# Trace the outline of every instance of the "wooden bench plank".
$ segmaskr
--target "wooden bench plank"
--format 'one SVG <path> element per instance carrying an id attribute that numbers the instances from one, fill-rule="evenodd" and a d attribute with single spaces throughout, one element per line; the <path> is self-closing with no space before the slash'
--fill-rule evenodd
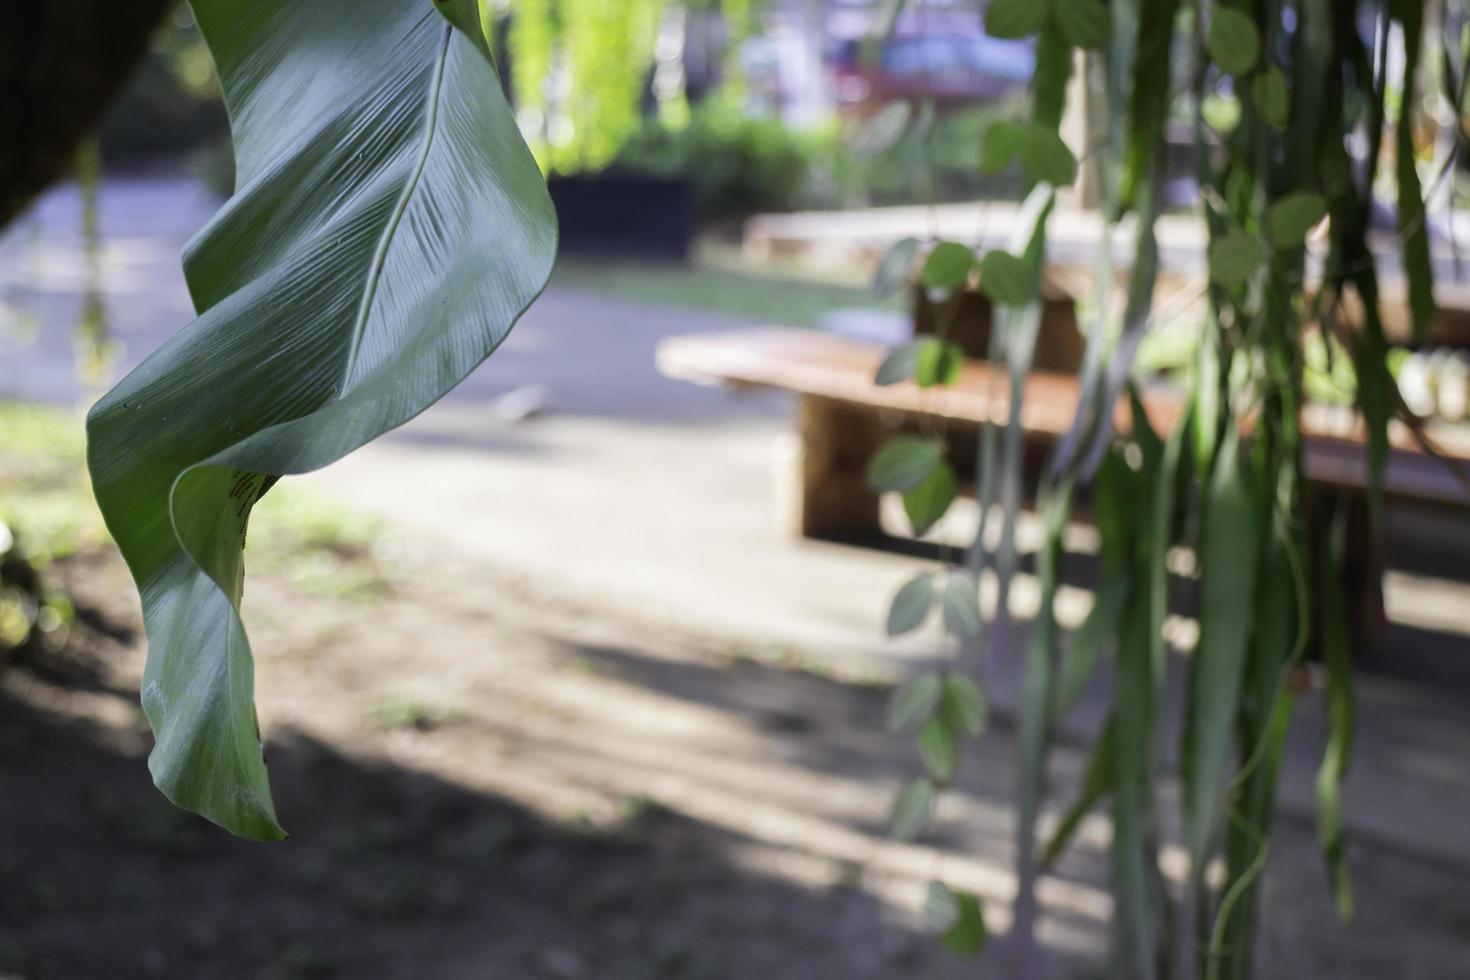
<path id="1" fill-rule="evenodd" d="M 1005 370 L 978 360 L 967 360 L 955 385 L 924 390 L 909 382 L 880 387 L 871 381 L 887 350 L 881 345 L 841 336 L 791 328 L 759 327 L 733 331 L 666 338 L 655 353 L 659 370 L 668 377 L 704 384 L 773 387 L 811 398 L 977 425 L 988 421 L 1004 425 L 1008 418 L 1010 386 Z M 1308 477 L 1318 483 L 1360 491 L 1367 487 L 1362 427 L 1350 411 L 1316 406 L 1303 414 L 1304 462 Z M 1470 506 L 1464 483 L 1443 462 L 1426 454 L 1405 427 L 1396 424 L 1391 434 L 1393 448 L 1385 476 L 1385 490 L 1390 496 L 1460 506 Z M 1077 409 L 1078 383 L 1072 376 L 1036 371 L 1026 379 L 1021 424 L 1032 435 L 1055 440 L 1069 430 Z M 1143 392 L 1151 423 L 1160 431 L 1170 429 L 1184 405 L 1177 394 L 1159 387 Z M 1460 464 L 1470 461 L 1470 449 L 1463 440 L 1447 453 Z M 1121 427 L 1128 425 L 1127 410 L 1120 404 L 1116 420 Z"/>
<path id="2" fill-rule="evenodd" d="M 887 351 L 882 345 L 815 331 L 764 327 L 720 333 L 668 338 L 659 344 L 656 355 L 658 369 L 666 376 L 703 384 L 730 384 L 771 387 L 811 396 L 979 424 L 989 420 L 1003 425 L 1009 416 L 1010 385 L 1005 371 L 979 360 L 967 359 L 958 382 L 949 387 L 922 389 L 910 382 L 880 387 L 872 380 Z M 1074 378 L 1035 371 L 1026 383 L 1022 422 L 1028 431 L 1058 437 L 1067 431 L 1075 414 L 1078 394 Z"/>

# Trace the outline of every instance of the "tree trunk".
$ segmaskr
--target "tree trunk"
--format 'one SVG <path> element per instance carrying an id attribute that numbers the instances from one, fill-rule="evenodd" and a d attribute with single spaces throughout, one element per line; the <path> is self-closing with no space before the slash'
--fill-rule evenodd
<path id="1" fill-rule="evenodd" d="M 68 173 L 80 142 L 96 128 L 104 113 L 146 51 L 154 29 L 175 6 L 178 0 L 19 0 L 0 13 L 0 229 L 10 222 L 45 188 Z"/>

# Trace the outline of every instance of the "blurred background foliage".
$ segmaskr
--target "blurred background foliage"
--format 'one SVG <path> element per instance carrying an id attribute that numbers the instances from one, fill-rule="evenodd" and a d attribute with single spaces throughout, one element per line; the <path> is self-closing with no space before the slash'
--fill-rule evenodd
<path id="1" fill-rule="evenodd" d="M 228 122 L 210 55 L 186 5 L 181 4 L 155 34 L 149 55 L 109 111 L 98 135 L 102 156 L 111 166 L 131 169 L 157 167 L 182 159 L 208 177 L 211 185 L 228 192 L 233 181 Z"/>
<path id="2" fill-rule="evenodd" d="M 567 175 L 611 172 L 693 181 L 704 219 L 716 223 L 764 212 L 1013 196 L 1014 180 L 981 173 L 975 165 L 983 133 L 994 120 L 1012 115 L 1020 94 L 953 108 L 873 153 L 854 145 L 866 121 L 858 114 L 842 114 L 801 126 L 787 122 L 762 86 L 746 81 L 742 61 L 759 72 L 763 57 L 758 43 L 741 49 L 759 15 L 750 0 L 712 0 L 684 5 L 642 0 L 613 5 L 585 0 L 523 0 L 503 16 L 497 36 L 503 73 L 514 94 L 523 129 L 549 173 Z M 222 196 L 232 192 L 234 176 L 227 120 L 209 53 L 182 2 L 156 34 L 148 57 L 107 115 L 99 136 L 100 152 L 110 171 L 144 172 L 186 167 Z M 658 46 L 672 13 L 700 27 L 673 31 L 681 46 L 673 82 L 661 79 Z M 566 105 L 565 121 L 547 118 L 551 95 Z"/>
<path id="3" fill-rule="evenodd" d="M 110 541 L 85 474 L 85 434 L 73 412 L 51 406 L 0 401 L 0 556 L 0 658 L 32 649 L 54 650 L 64 643 L 75 613 L 62 585 L 49 571 L 58 561 L 95 552 Z M 247 555 L 254 567 L 285 578 L 304 593 L 359 600 L 372 598 L 386 588 L 381 559 L 385 540 L 379 520 L 326 497 L 310 486 L 281 485 L 262 502 L 252 516 Z"/>

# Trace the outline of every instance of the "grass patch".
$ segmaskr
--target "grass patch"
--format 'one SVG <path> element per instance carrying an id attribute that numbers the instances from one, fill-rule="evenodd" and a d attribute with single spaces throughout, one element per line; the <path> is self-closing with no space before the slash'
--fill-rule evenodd
<path id="1" fill-rule="evenodd" d="M 737 314 L 760 324 L 812 327 L 833 310 L 856 308 L 903 312 L 903 298 L 879 298 L 860 281 L 821 277 L 789 267 L 750 264 L 733 255 L 705 248 L 690 265 L 567 259 L 558 262 L 553 279 L 554 284 L 580 290 L 603 293 L 641 302 Z"/>
<path id="2" fill-rule="evenodd" d="M 85 467 L 85 432 L 81 414 L 53 407 L 0 401 L 0 520 L 13 529 L 26 554 L 39 564 L 111 543 L 92 495 Z M 247 568 L 285 575 L 309 593 L 354 597 L 370 596 L 383 584 L 373 556 L 373 546 L 383 532 L 379 519 L 344 506 L 309 486 L 284 483 L 277 485 L 255 508 L 248 533 Z"/>
<path id="3" fill-rule="evenodd" d="M 92 496 L 85 470 L 85 437 L 82 417 L 76 413 L 50 407 L 0 401 L 0 519 L 15 531 L 17 542 L 27 556 L 40 563 L 109 541 L 107 533 Z"/>

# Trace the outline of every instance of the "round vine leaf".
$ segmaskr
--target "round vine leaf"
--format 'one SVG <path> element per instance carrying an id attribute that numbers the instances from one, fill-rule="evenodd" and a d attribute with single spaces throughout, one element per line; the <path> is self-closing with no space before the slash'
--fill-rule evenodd
<path id="1" fill-rule="evenodd" d="M 924 724 L 919 733 L 918 744 L 921 758 L 932 779 L 939 785 L 947 785 L 953 780 L 957 763 L 957 748 L 954 734 L 942 715 L 934 715 Z"/>
<path id="2" fill-rule="evenodd" d="M 852 143 L 853 152 L 862 157 L 871 157 L 880 154 L 894 146 L 904 136 L 913 114 L 912 105 L 906 101 L 892 101 L 885 105 L 862 125 Z"/>
<path id="3" fill-rule="evenodd" d="M 992 174 L 998 173 L 1008 167 L 1019 153 L 1027 126 L 1015 121 L 1002 119 L 991 124 L 986 130 L 983 138 L 979 168 L 983 173 Z"/>
<path id="4" fill-rule="evenodd" d="M 1049 184 L 1055 187 L 1063 187 L 1072 184 L 1076 178 L 1077 162 L 1071 150 L 1056 132 L 1044 126 L 1031 124 L 1026 127 L 1022 136 L 1019 152 L 1022 168 L 1035 181 Z"/>
<path id="5" fill-rule="evenodd" d="M 889 296 L 908 285 L 912 269 L 920 247 L 919 240 L 912 238 L 904 238 L 890 247 L 879 262 L 874 274 L 872 285 L 873 291 L 880 296 Z"/>
<path id="6" fill-rule="evenodd" d="M 924 345 L 924 341 L 911 341 L 892 350 L 881 363 L 875 375 L 874 382 L 880 386 L 891 385 L 915 378 L 920 352 Z"/>
<path id="7" fill-rule="evenodd" d="M 941 935 L 949 931 L 959 920 L 960 914 L 957 895 L 945 884 L 935 880 L 929 885 L 924 906 L 924 916 L 926 924 L 933 933 Z"/>
<path id="8" fill-rule="evenodd" d="M 1287 80 L 1284 72 L 1280 68 L 1272 67 L 1252 79 L 1250 88 L 1252 99 L 1258 113 L 1270 124 L 1278 128 L 1284 127 L 1289 118 L 1289 93 Z"/>
<path id="9" fill-rule="evenodd" d="M 1233 94 L 1226 96 L 1214 96 L 1206 98 L 1200 109 L 1199 117 L 1208 127 L 1221 134 L 1231 133 L 1240 125 L 1242 113 L 1240 100 Z"/>
<path id="10" fill-rule="evenodd" d="M 952 924 L 941 933 L 940 939 L 947 949 L 956 956 L 971 958 L 979 955 L 983 950 L 988 937 L 982 909 L 977 896 L 964 892 L 954 893 L 954 914 Z"/>
<path id="11" fill-rule="evenodd" d="M 1252 69 L 1258 60 L 1260 51 L 1260 41 L 1257 29 L 1251 18 L 1238 10 L 1227 8 L 1217 8 L 1211 20 L 1206 40 L 1206 48 L 1212 60 L 1231 75 L 1244 75 Z"/>
<path id="12" fill-rule="evenodd" d="M 1227 234 L 1211 243 L 1208 252 L 1208 267 L 1211 280 L 1225 288 L 1234 288 L 1244 284 L 1260 265 L 1264 256 L 1264 249 L 1256 238 L 1244 232 L 1236 231 Z"/>
<path id="13" fill-rule="evenodd" d="M 913 578 L 898 590 L 891 604 L 887 619 L 887 632 L 891 637 L 917 629 L 927 618 L 933 603 L 934 590 L 933 577 L 927 573 Z"/>
<path id="14" fill-rule="evenodd" d="M 1103 47 L 1108 38 L 1110 30 L 1110 18 L 1107 6 L 1100 0 L 1053 0 L 1057 22 L 1063 34 L 1072 45 L 1082 49 L 1095 50 Z"/>
<path id="15" fill-rule="evenodd" d="M 1326 214 L 1326 201 L 1319 193 L 1303 191 L 1291 193 L 1274 202 L 1268 209 L 1266 216 L 1266 227 L 1272 244 L 1279 248 L 1293 247 L 1300 244 L 1309 232 Z"/>
<path id="16" fill-rule="evenodd" d="M 926 895 L 924 914 L 926 925 L 953 954 L 964 957 L 973 957 L 981 952 L 988 937 L 978 897 L 968 892 L 955 892 L 941 882 L 931 882 Z"/>
<path id="17" fill-rule="evenodd" d="M 979 685 L 969 677 L 956 674 L 948 677 L 944 683 L 940 701 L 940 711 L 954 731 L 977 738 L 984 731 L 988 718 L 988 702 Z"/>
<path id="18" fill-rule="evenodd" d="M 964 352 L 954 343 L 933 338 L 926 338 L 917 342 L 918 347 L 913 377 L 919 386 L 925 388 L 941 385 L 952 385 L 959 379 L 964 363 Z"/>
<path id="19" fill-rule="evenodd" d="M 956 497 L 957 483 L 953 469 L 948 462 L 941 460 L 924 482 L 903 494 L 903 505 L 916 537 L 922 537 L 943 517 Z"/>
<path id="20" fill-rule="evenodd" d="M 994 38 L 1015 39 L 1024 38 L 1038 33 L 1044 24 L 1048 13 L 1048 0 L 993 0 L 985 12 L 985 31 Z"/>
<path id="21" fill-rule="evenodd" d="M 1025 261 L 1005 251 L 993 250 L 984 255 L 979 265 L 981 290 L 995 302 L 1010 306 L 1025 306 L 1033 297 L 1031 268 Z"/>
<path id="22" fill-rule="evenodd" d="M 890 820 L 890 831 L 892 836 L 902 841 L 913 841 L 929 826 L 934 798 L 934 785 L 927 779 L 919 779 L 909 784 L 896 798 Z"/>
<path id="23" fill-rule="evenodd" d="M 435 5 L 388 0 L 312 0 L 306 3 L 193 0 L 194 17 L 215 63 L 232 126 L 238 191 L 185 249 L 184 272 L 197 316 L 97 403 L 88 417 L 88 463 L 97 502 L 141 594 L 148 642 L 141 701 L 155 736 L 148 770 L 169 800 L 241 836 L 273 840 L 285 836 L 275 813 L 254 702 L 254 662 L 239 608 L 244 586 L 243 540 L 252 507 L 280 478 L 322 468 L 412 418 L 438 400 L 498 347 L 547 281 L 556 255 L 555 214 L 541 173 L 522 138 L 467 0 L 437 6 L 461 28 L 435 13 Z"/>
<path id="24" fill-rule="evenodd" d="M 961 243 L 945 241 L 936 244 L 926 260 L 921 273 L 921 280 L 925 286 L 936 289 L 951 290 L 959 288 L 965 284 L 974 265 L 974 252 L 970 247 Z"/>
<path id="25" fill-rule="evenodd" d="M 981 631 L 982 619 L 977 584 L 973 576 L 967 572 L 953 570 L 946 578 L 941 602 L 945 627 L 952 633 L 959 636 L 977 636 Z"/>
<path id="26" fill-rule="evenodd" d="M 899 436 L 888 441 L 874 456 L 868 469 L 868 484 L 875 492 L 908 491 L 925 481 L 940 462 L 943 454 L 943 445 L 935 441 L 913 436 Z"/>
<path id="27" fill-rule="evenodd" d="M 898 689 L 889 705 L 887 721 L 888 727 L 893 733 L 909 733 L 917 731 L 933 716 L 939 706 L 943 691 L 944 680 L 936 673 L 928 672 L 913 679 Z"/>

